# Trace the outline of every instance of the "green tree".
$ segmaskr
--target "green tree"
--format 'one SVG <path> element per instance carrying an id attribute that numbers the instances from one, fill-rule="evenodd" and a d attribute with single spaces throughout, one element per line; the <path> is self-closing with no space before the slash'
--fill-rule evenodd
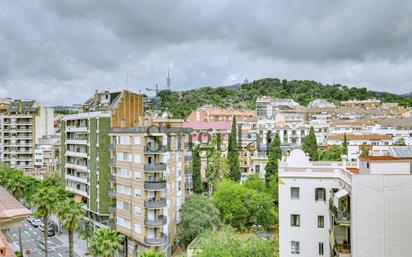
<path id="1" fill-rule="evenodd" d="M 310 160 L 312 161 L 316 161 L 318 158 L 318 148 L 316 136 L 314 132 L 314 128 L 312 127 L 311 126 L 309 133 L 304 139 L 304 141 L 302 147 L 304 151 L 308 154 Z"/>
<path id="2" fill-rule="evenodd" d="M 271 195 L 265 193 L 253 192 L 250 196 L 249 200 L 247 202 L 249 213 L 249 224 L 261 226 L 266 229 L 270 228 L 270 226 L 274 223 L 276 216 L 276 211 L 273 204 Z"/>
<path id="3" fill-rule="evenodd" d="M 219 210 L 212 204 L 211 200 L 208 196 L 202 195 L 198 195 L 194 194 L 189 197 L 183 205 L 181 209 L 182 220 L 178 228 L 178 238 L 181 245 L 185 247 L 204 231 L 208 229 L 212 229 L 218 224 L 219 220 Z"/>
<path id="4" fill-rule="evenodd" d="M 100 228 L 99 230 L 95 231 L 90 243 L 90 252 L 93 257 L 112 257 L 116 256 L 117 252 L 122 249 L 123 236 L 119 234 L 114 230 L 107 228 Z"/>
<path id="5" fill-rule="evenodd" d="M 341 157 L 344 153 L 344 148 L 341 146 L 337 145 L 333 145 L 324 150 L 320 150 L 318 156 L 318 160 L 323 161 L 341 161 Z"/>
<path id="6" fill-rule="evenodd" d="M 234 256 L 239 257 L 278 257 L 278 251 L 276 242 L 273 240 L 265 240 L 252 236 L 246 239 L 243 238 L 230 227 L 224 227 L 221 230 L 209 231 L 204 232 L 198 239 L 193 246 L 194 252 L 194 257 L 230 257 Z M 194 250 L 199 248 L 199 251 Z"/>
<path id="7" fill-rule="evenodd" d="M 240 182 L 241 176 L 238 147 L 237 134 L 237 129 L 236 118 L 237 117 L 233 116 L 231 131 L 231 132 L 229 136 L 228 155 L 227 153 L 228 165 L 230 170 L 229 174 L 229 178 L 233 180 L 233 181 Z"/>
<path id="8" fill-rule="evenodd" d="M 249 176 L 243 184 L 245 187 L 258 192 L 265 192 L 266 190 L 265 184 L 261 178 L 256 174 L 252 174 L 254 175 Z"/>
<path id="9" fill-rule="evenodd" d="M 57 205 L 60 199 L 59 198 L 54 187 L 44 187 L 39 189 L 37 193 L 33 196 L 33 204 L 35 205 L 36 209 L 35 215 L 42 217 L 44 225 L 43 237 L 45 250 L 45 257 L 49 256 L 48 255 L 48 236 L 49 218 L 56 210 Z"/>
<path id="10" fill-rule="evenodd" d="M 278 133 L 276 133 L 274 138 L 270 146 L 268 160 L 267 164 L 265 168 L 265 178 L 266 184 L 268 184 L 271 178 L 271 177 L 278 178 L 278 164 L 279 158 L 280 160 L 282 156 L 282 152 L 280 146 L 281 143 L 280 140 Z"/>
<path id="11" fill-rule="evenodd" d="M 364 157 L 369 155 L 369 147 L 366 145 L 362 145 L 364 146 L 360 146 L 360 157 Z"/>
<path id="12" fill-rule="evenodd" d="M 203 189 L 201 177 L 201 169 L 200 150 L 200 145 L 197 145 L 193 147 L 192 152 L 192 173 L 193 187 L 193 191 L 196 193 L 202 193 L 203 191 Z"/>
<path id="13" fill-rule="evenodd" d="M 89 249 L 89 243 L 94 234 L 94 226 L 92 221 L 88 220 L 82 220 L 78 229 L 79 235 L 80 238 L 86 241 L 87 249 Z"/>
<path id="14" fill-rule="evenodd" d="M 217 183 L 215 192 L 213 196 L 213 204 L 219 209 L 222 221 L 235 227 L 242 229 L 246 227 L 248 220 L 249 212 L 247 208 L 246 202 L 249 192 L 247 188 L 240 184 L 229 180 L 224 180 Z"/>
<path id="15" fill-rule="evenodd" d="M 141 257 L 163 257 L 166 256 L 162 253 L 158 252 L 157 251 L 153 249 L 151 249 L 147 250 L 139 251 L 138 256 Z"/>
<path id="16" fill-rule="evenodd" d="M 348 155 L 348 147 L 347 136 L 345 132 L 344 135 L 344 139 L 342 144 L 343 150 L 343 154 Z"/>
<path id="17" fill-rule="evenodd" d="M 68 232 L 69 253 L 69 257 L 73 257 L 73 249 L 74 239 L 73 241 L 74 232 L 79 226 L 80 221 L 84 214 L 84 211 L 80 203 L 77 202 L 73 199 L 67 199 L 58 205 L 57 212 L 58 219 L 62 223 L 64 227 Z"/>
<path id="18" fill-rule="evenodd" d="M 209 193 L 213 192 L 214 183 L 218 180 L 228 177 L 229 173 L 229 168 L 228 163 L 226 158 L 222 156 L 221 145 L 221 135 L 219 134 L 214 135 L 209 147 L 207 149 L 206 153 L 208 157 L 208 161 L 206 171 L 207 176 Z"/>
<path id="19" fill-rule="evenodd" d="M 393 145 L 396 146 L 406 146 L 406 144 L 404 138 L 401 138 L 397 140 Z"/>

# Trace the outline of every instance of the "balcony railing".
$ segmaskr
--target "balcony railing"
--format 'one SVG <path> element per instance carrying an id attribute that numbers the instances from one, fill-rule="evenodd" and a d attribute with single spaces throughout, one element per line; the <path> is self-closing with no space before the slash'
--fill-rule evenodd
<path id="1" fill-rule="evenodd" d="M 110 190 L 108 193 L 109 197 L 114 198 L 116 198 L 116 193 L 114 191 Z"/>
<path id="2" fill-rule="evenodd" d="M 144 184 L 144 189 L 147 190 L 161 190 L 166 189 L 166 181 L 145 181 Z"/>
<path id="3" fill-rule="evenodd" d="M 112 159 L 110 159 L 109 162 L 109 166 L 114 167 L 116 167 L 116 161 Z"/>
<path id="4" fill-rule="evenodd" d="M 331 201 L 330 204 L 330 210 L 333 215 L 338 222 L 350 223 L 350 212 L 348 211 L 339 210 Z"/>
<path id="5" fill-rule="evenodd" d="M 192 155 L 185 155 L 184 157 L 184 161 L 192 161 Z"/>
<path id="6" fill-rule="evenodd" d="M 165 234 L 161 234 L 155 237 L 149 238 L 150 237 L 145 237 L 144 240 L 145 244 L 151 246 L 157 246 L 165 244 L 167 241 L 167 235 Z"/>
<path id="7" fill-rule="evenodd" d="M 110 175 L 109 177 L 109 181 L 113 183 L 117 182 L 116 181 L 116 177 L 114 175 Z"/>
<path id="8" fill-rule="evenodd" d="M 155 163 L 153 164 L 144 164 L 144 170 L 147 171 L 165 171 L 167 166 L 165 163 Z"/>
<path id="9" fill-rule="evenodd" d="M 185 168 L 185 173 L 186 175 L 190 175 L 194 173 L 193 172 L 192 168 Z"/>
<path id="10" fill-rule="evenodd" d="M 193 188 L 193 182 L 191 181 L 186 181 L 185 183 L 185 187 L 188 188 Z"/>
<path id="11" fill-rule="evenodd" d="M 334 247 L 335 252 L 339 254 L 345 254 L 345 256 L 350 254 L 351 252 L 351 245 L 349 244 L 335 244 Z"/>
<path id="12" fill-rule="evenodd" d="M 161 215 L 156 218 L 153 219 L 149 219 L 147 217 L 144 221 L 145 226 L 150 227 L 160 227 L 166 224 L 167 222 L 167 217 L 163 215 Z"/>
<path id="13" fill-rule="evenodd" d="M 154 198 L 147 200 L 144 203 L 145 208 L 163 208 L 167 206 L 167 200 L 163 198 L 157 199 L 152 199 Z"/>

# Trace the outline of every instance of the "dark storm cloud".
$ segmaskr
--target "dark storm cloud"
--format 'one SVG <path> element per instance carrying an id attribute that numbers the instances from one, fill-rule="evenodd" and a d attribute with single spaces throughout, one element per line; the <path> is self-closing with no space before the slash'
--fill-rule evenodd
<path id="1" fill-rule="evenodd" d="M 171 66 L 173 85 L 176 90 L 206 85 L 213 86 L 240 82 L 245 78 L 278 77 L 292 79 L 312 79 L 330 83 L 344 83 L 368 87 L 372 89 L 399 92 L 412 91 L 412 16 L 412 3 L 408 1 L 375 1 L 371 0 L 353 1 L 324 0 L 302 1 L 293 0 L 265 1 L 224 1 L 220 0 L 200 1 L 111 1 L 107 0 L 91 1 L 86 0 L 54 1 L 7 0 L 0 2 L 0 56 L 0 96 L 35 98 L 47 104 L 81 102 L 97 89 L 118 89 L 126 87 L 126 73 L 129 77 L 129 89 L 139 91 L 158 82 L 164 86 L 167 67 Z M 67 97 L 68 91 L 72 97 Z"/>

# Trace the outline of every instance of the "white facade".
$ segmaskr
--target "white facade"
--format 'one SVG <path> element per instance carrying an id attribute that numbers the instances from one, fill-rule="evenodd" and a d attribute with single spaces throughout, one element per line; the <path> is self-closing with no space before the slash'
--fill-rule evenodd
<path id="1" fill-rule="evenodd" d="M 409 222 L 412 216 L 412 147 L 390 147 L 388 156 L 368 156 L 361 158 L 358 168 L 348 167 L 354 165 L 345 162 L 335 163 L 309 162 L 302 150 L 293 150 L 289 158 L 279 163 L 279 234 L 280 257 L 297 256 L 311 257 L 316 256 L 365 257 L 391 257 L 408 256 L 412 239 L 412 222 Z M 325 189 L 325 197 L 320 200 L 315 198 L 320 187 Z M 324 215 L 324 227 L 318 227 L 318 215 Z M 296 220 L 291 214 L 300 214 L 299 226 L 292 226 Z M 300 190 L 299 199 L 296 199 L 296 187 Z"/>

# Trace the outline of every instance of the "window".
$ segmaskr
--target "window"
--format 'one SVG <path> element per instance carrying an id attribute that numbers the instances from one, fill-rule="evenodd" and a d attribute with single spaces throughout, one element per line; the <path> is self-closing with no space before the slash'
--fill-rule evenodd
<path id="1" fill-rule="evenodd" d="M 135 213 L 137 216 L 141 216 L 141 208 L 139 207 L 135 207 Z"/>
<path id="2" fill-rule="evenodd" d="M 135 232 L 137 233 L 141 233 L 141 225 L 139 224 L 135 224 Z"/>
<path id="3" fill-rule="evenodd" d="M 134 137 L 134 144 L 137 145 L 141 145 L 141 141 L 140 137 Z"/>
<path id="4" fill-rule="evenodd" d="M 291 226 L 294 226 L 299 227 L 300 225 L 300 215 L 296 214 L 291 214 Z"/>
<path id="5" fill-rule="evenodd" d="M 299 199 L 300 190 L 299 187 L 291 187 L 291 199 Z"/>
<path id="6" fill-rule="evenodd" d="M 141 179 L 141 172 L 134 172 L 134 176 L 136 181 L 140 181 Z"/>
<path id="7" fill-rule="evenodd" d="M 116 188 L 116 191 L 119 193 L 127 195 L 131 195 L 131 188 L 130 186 L 122 185 L 118 184 Z"/>
<path id="8" fill-rule="evenodd" d="M 141 164 L 141 155 L 135 154 L 134 157 L 134 162 L 139 164 L 140 162 Z"/>
<path id="9" fill-rule="evenodd" d="M 130 170 L 122 168 L 118 168 L 116 171 L 116 176 L 126 178 L 130 178 L 130 174 L 131 174 Z"/>
<path id="10" fill-rule="evenodd" d="M 319 248 L 318 249 L 319 255 L 324 255 L 324 244 L 321 242 L 319 242 Z"/>
<path id="11" fill-rule="evenodd" d="M 326 190 L 323 188 L 316 188 L 315 191 L 315 200 L 318 201 L 326 201 Z"/>
<path id="12" fill-rule="evenodd" d="M 141 198 L 141 191 L 138 189 L 136 189 L 134 190 L 135 194 L 136 199 L 137 198 Z"/>
<path id="13" fill-rule="evenodd" d="M 294 254 L 300 254 L 300 243 L 297 241 L 292 241 L 291 244 L 291 253 Z"/>
<path id="14" fill-rule="evenodd" d="M 318 216 L 318 228 L 324 228 L 324 216 Z"/>
<path id="15" fill-rule="evenodd" d="M 116 220 L 117 220 L 117 224 L 129 229 L 131 228 L 131 220 L 125 219 L 121 217 L 118 216 Z"/>
<path id="16" fill-rule="evenodd" d="M 120 209 L 124 211 L 130 212 L 131 204 L 127 202 L 119 200 L 118 199 L 116 205 L 117 209 Z"/>

